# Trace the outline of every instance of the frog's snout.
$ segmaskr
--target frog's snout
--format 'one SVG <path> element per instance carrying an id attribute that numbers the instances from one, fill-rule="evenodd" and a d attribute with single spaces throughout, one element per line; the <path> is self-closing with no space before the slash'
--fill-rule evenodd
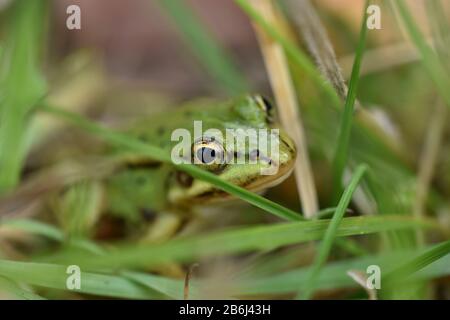
<path id="1" fill-rule="evenodd" d="M 261 177 L 259 185 L 263 185 L 265 187 L 270 187 L 279 184 L 289 176 L 293 169 L 297 155 L 297 151 L 295 145 L 293 141 L 284 131 L 280 130 L 279 135 L 279 144 L 278 155 L 271 159 L 271 168 L 262 173 L 265 177 Z"/>

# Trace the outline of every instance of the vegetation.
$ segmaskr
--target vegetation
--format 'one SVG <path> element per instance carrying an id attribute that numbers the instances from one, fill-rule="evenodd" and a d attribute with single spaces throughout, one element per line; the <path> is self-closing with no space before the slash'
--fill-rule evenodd
<path id="1" fill-rule="evenodd" d="M 449 27 L 440 1 L 433 0 L 427 5 L 428 21 L 438 24 L 431 27 L 433 46 L 427 40 L 410 8 L 401 0 L 382 7 L 383 18 L 405 30 L 419 56 L 414 62 L 397 56 L 396 64 L 371 73 L 364 70 L 365 56 L 381 49 L 390 50 L 366 26 L 368 0 L 361 13 L 359 35 L 340 27 L 346 20 L 323 7 L 316 7 L 324 27 L 336 29 L 329 35 L 342 52 L 354 52 L 347 94 L 343 98 L 333 83 L 316 63 L 321 59 L 306 49 L 309 39 L 303 39 L 287 7 L 296 1 L 274 1 L 279 24 L 270 24 L 251 0 L 235 0 L 234 5 L 258 28 L 279 44 L 288 58 L 289 70 L 297 91 L 321 207 L 314 219 L 307 219 L 298 208 L 294 182 L 290 180 L 262 195 L 233 184 L 198 166 L 172 164 L 170 156 L 161 146 L 144 141 L 121 131 L 97 114 L 112 114 L 118 110 L 97 105 L 115 100 L 115 89 L 125 92 L 123 102 L 135 104 L 134 87 L 110 88 L 92 95 L 74 79 L 85 76 L 93 79 L 96 68 L 77 68 L 84 60 L 82 51 L 69 52 L 61 61 L 53 61 L 55 48 L 48 35 L 52 1 L 13 0 L 1 13 L 0 75 L 0 297 L 23 299 L 81 298 L 108 297 L 134 299 L 182 299 L 185 274 L 191 264 L 200 263 L 190 282 L 190 298 L 310 298 L 368 299 L 366 291 L 346 273 L 355 270 L 365 275 L 368 265 L 380 266 L 382 286 L 377 295 L 380 299 L 446 299 L 439 293 L 449 289 L 445 279 L 450 274 L 450 191 L 448 127 L 434 123 L 447 114 L 446 108 L 436 108 L 441 116 L 432 118 L 430 104 L 450 106 L 448 51 Z M 203 180 L 240 199 L 239 203 L 213 209 L 220 211 L 209 216 L 194 215 L 183 218 L 194 226 L 206 224 L 206 228 L 184 230 L 162 241 L 146 241 L 140 235 L 149 222 L 134 223 L 131 218 L 113 216 L 104 211 L 104 192 L 97 176 L 102 170 L 85 159 L 94 150 L 97 146 L 123 149 L 172 166 L 196 179 Z M 185 55 L 196 63 L 215 89 L 213 95 L 229 97 L 262 89 L 239 66 L 239 60 L 209 30 L 208 26 L 186 1 L 161 1 L 160 11 L 172 24 L 186 47 Z M 70 291 L 66 285 L 68 265 L 81 266 L 82 288 Z M 59 145 L 55 142 L 65 129 L 73 134 L 72 145 Z M 151 106 L 160 102 L 151 93 L 144 100 Z M 133 117 L 141 117 L 148 111 L 144 108 Z M 88 63 L 101 64 L 97 60 L 88 58 Z M 48 145 L 56 145 L 58 150 L 49 150 Z"/>

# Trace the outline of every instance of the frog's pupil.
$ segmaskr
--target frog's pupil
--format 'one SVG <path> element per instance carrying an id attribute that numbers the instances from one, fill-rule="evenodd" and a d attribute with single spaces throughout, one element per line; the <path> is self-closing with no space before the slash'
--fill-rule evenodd
<path id="1" fill-rule="evenodd" d="M 215 160 L 216 154 L 215 150 L 211 148 L 203 147 L 199 149 L 198 155 L 198 159 L 200 159 L 202 163 L 207 164 L 208 164 Z"/>

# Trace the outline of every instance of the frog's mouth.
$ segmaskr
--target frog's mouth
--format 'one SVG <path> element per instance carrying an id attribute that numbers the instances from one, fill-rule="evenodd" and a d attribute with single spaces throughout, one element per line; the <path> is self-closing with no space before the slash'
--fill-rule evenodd
<path id="1" fill-rule="evenodd" d="M 278 170 L 273 174 L 265 175 L 261 174 L 262 165 L 229 165 L 218 175 L 224 180 L 253 192 L 260 192 L 279 184 L 285 180 L 292 172 L 294 167 L 296 156 L 296 151 L 294 145 L 290 139 L 284 137 L 283 142 L 283 146 L 280 146 L 280 153 L 278 165 L 272 162 L 272 166 L 276 166 Z M 190 178 L 190 185 L 185 187 L 177 185 L 169 190 L 169 201 L 173 203 L 184 203 L 191 204 L 211 203 L 230 200 L 234 197 L 206 182 Z"/>
<path id="2" fill-rule="evenodd" d="M 206 182 L 198 180 L 194 180 L 191 186 L 187 189 L 183 189 L 178 187 L 174 188 L 169 191 L 169 200 L 173 203 L 184 203 L 195 204 L 212 203 L 226 201 L 233 199 L 233 196 L 217 188 Z M 246 176 L 244 181 L 238 177 L 227 180 L 231 183 L 240 186 L 252 192 L 260 192 L 277 185 L 284 181 L 291 173 L 294 167 L 294 161 L 289 161 L 291 162 L 281 165 L 280 165 L 278 173 L 274 175 L 256 175 Z"/>

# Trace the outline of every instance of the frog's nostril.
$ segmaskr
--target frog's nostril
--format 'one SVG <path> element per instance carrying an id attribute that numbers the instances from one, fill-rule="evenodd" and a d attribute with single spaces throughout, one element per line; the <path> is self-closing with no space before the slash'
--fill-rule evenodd
<path id="1" fill-rule="evenodd" d="M 266 115 L 266 120 L 269 124 L 273 123 L 273 115 L 274 111 L 273 104 L 267 98 L 258 95 L 254 98 L 258 105 L 264 112 Z"/>
<path id="2" fill-rule="evenodd" d="M 270 113 L 273 109 L 273 106 L 268 99 L 262 96 L 261 98 L 264 104 L 266 111 L 266 112 Z"/>

